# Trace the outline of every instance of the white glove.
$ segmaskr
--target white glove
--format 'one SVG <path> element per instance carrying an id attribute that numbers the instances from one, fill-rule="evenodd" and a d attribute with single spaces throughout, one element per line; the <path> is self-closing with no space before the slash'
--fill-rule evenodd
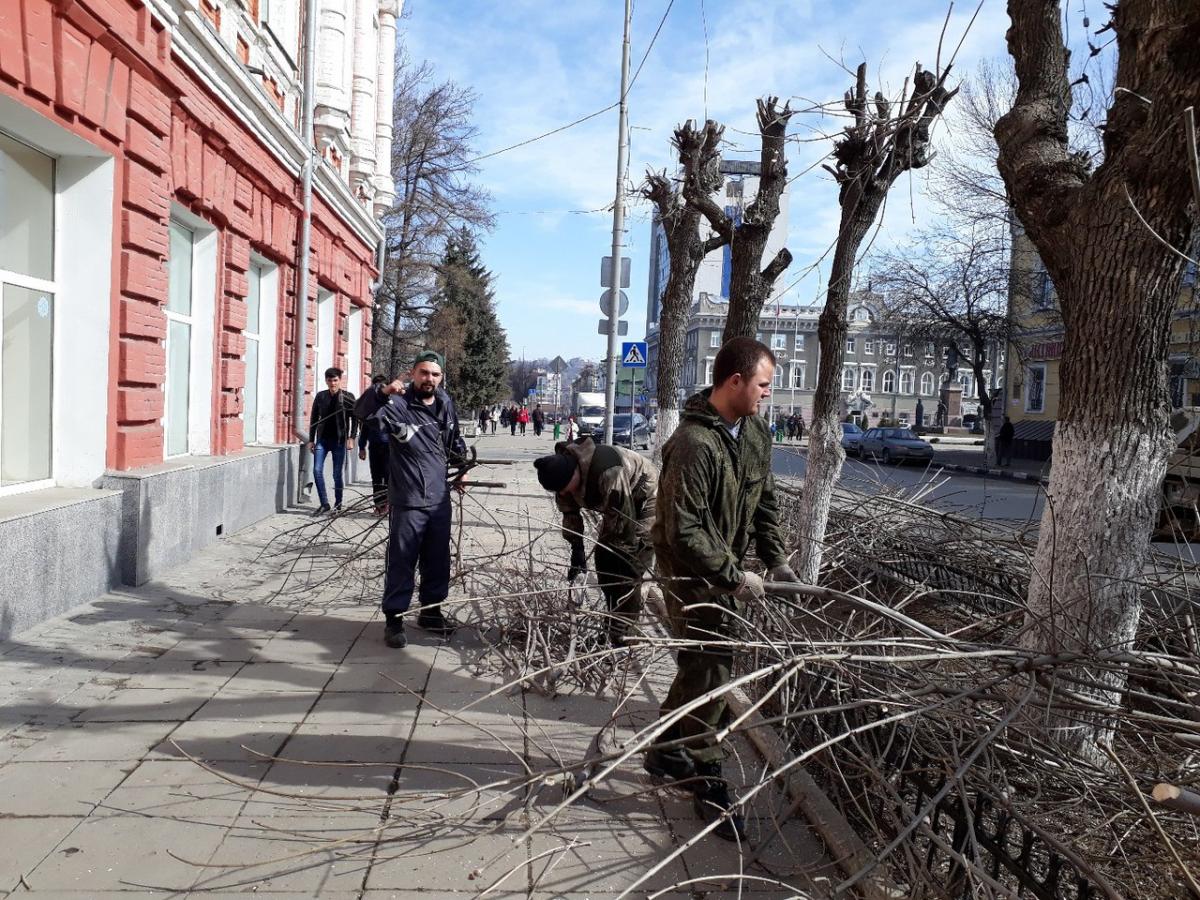
<path id="1" fill-rule="evenodd" d="M 801 583 L 801 580 L 791 567 L 787 564 L 781 564 L 770 569 L 766 580 L 779 583 Z"/>
<path id="2" fill-rule="evenodd" d="M 734 591 L 734 596 L 739 602 L 747 603 L 753 600 L 762 600 L 765 596 L 764 579 L 756 573 L 747 571 L 743 573 L 741 585 Z"/>

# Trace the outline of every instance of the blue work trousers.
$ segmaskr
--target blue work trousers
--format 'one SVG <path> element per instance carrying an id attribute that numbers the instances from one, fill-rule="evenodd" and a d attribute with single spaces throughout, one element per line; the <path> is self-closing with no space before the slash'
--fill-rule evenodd
<path id="1" fill-rule="evenodd" d="M 340 505 L 343 500 L 343 473 L 346 455 L 346 448 L 343 442 L 338 441 L 330 443 L 319 441 L 315 444 L 314 461 L 314 479 L 321 506 L 329 506 L 324 475 L 324 466 L 327 455 L 332 459 L 335 496 L 335 504 Z"/>
<path id="2" fill-rule="evenodd" d="M 382 609 L 387 616 L 402 614 L 409 609 L 414 591 L 416 570 L 420 571 L 419 601 L 423 614 L 439 615 L 439 605 L 448 595 L 450 579 L 452 504 L 448 493 L 438 505 L 424 508 L 390 508 L 390 528 Z"/>

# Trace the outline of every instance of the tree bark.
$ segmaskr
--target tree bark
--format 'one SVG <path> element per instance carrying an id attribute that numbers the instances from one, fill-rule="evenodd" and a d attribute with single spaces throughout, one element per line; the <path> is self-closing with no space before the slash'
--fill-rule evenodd
<path id="1" fill-rule="evenodd" d="M 1141 611 L 1140 580 L 1159 503 L 1160 486 L 1172 444 L 1165 364 L 1170 324 L 1178 296 L 1182 260 L 1163 244 L 1185 248 L 1196 222 L 1182 134 L 1182 110 L 1197 102 L 1200 79 L 1200 6 L 1188 0 L 1131 0 L 1114 5 L 1110 26 L 1118 44 L 1117 90 L 1105 124 L 1105 160 L 1094 173 L 1066 146 L 1070 93 L 1058 2 L 1047 0 L 1010 0 L 1009 49 L 1015 60 L 1019 87 L 1014 108 L 997 122 L 998 164 L 1020 219 L 1055 284 L 1063 314 L 1065 345 L 1060 370 L 1061 395 L 1052 473 L 1028 597 L 1023 646 L 1041 652 L 1088 652 L 1131 645 Z M 1106 757 L 1100 748 L 1110 735 L 1110 722 L 1103 717 L 1071 721 L 1048 714 L 1046 731 L 1069 751 L 1101 763 Z M 1085 666 L 1072 667 L 1072 677 L 1093 677 L 1093 695 L 1117 703 L 1124 680 L 1119 671 L 1096 676 Z"/>
<path id="2" fill-rule="evenodd" d="M 937 74 L 916 67 L 912 95 L 893 118 L 890 105 L 877 91 L 872 105 L 866 94 L 866 63 L 859 65 L 854 89 L 846 94 L 845 106 L 855 119 L 835 145 L 836 170 L 828 167 L 839 183 L 840 226 L 826 296 L 826 303 L 818 324 L 820 355 L 804 487 L 798 519 L 798 553 L 793 567 L 803 582 L 815 585 L 819 578 L 832 495 L 844 461 L 838 412 L 847 330 L 847 308 L 858 249 L 879 212 L 890 187 L 902 172 L 928 164 L 929 125 L 954 95 L 943 87 L 948 71 Z"/>
<path id="3" fill-rule="evenodd" d="M 758 190 L 753 201 L 745 210 L 740 224 L 730 233 L 731 253 L 731 269 L 729 309 L 723 334 L 723 343 L 734 337 L 756 335 L 761 311 L 778 277 L 790 264 L 793 256 L 783 247 L 764 268 L 763 255 L 773 227 L 780 213 L 780 198 L 787 185 L 787 171 L 785 149 L 787 124 L 792 113 L 787 104 L 782 110 L 777 107 L 777 97 L 758 101 L 758 121 L 761 137 L 761 170 Z M 729 233 L 729 227 L 717 229 L 719 233 Z"/>
<path id="4" fill-rule="evenodd" d="M 657 380 L 658 419 L 653 460 L 661 462 L 662 448 L 678 425 L 680 417 L 679 389 L 685 357 L 686 323 L 692 302 L 697 271 L 707 253 L 725 244 L 728 238 L 719 234 L 705 240 L 700 235 L 701 205 L 712 202 L 711 195 L 721 184 L 718 147 L 724 129 L 709 119 L 699 131 L 690 120 L 675 130 L 673 144 L 678 151 L 683 184 L 680 190 L 673 189 L 665 173 L 648 173 L 643 194 L 655 204 L 659 222 L 666 236 L 669 254 L 669 275 L 661 302 L 658 345 Z"/>
<path id="5" fill-rule="evenodd" d="M 810 585 L 818 582 L 832 497 L 846 455 L 840 443 L 839 401 L 848 325 L 847 318 L 850 288 L 858 249 L 881 206 L 886 192 L 863 192 L 859 186 L 844 194 L 839 235 L 830 276 L 825 307 L 818 321 L 819 356 L 818 373 L 810 430 L 805 479 L 797 522 L 797 554 L 793 567 L 802 581 Z M 902 349 L 897 345 L 898 358 Z"/>

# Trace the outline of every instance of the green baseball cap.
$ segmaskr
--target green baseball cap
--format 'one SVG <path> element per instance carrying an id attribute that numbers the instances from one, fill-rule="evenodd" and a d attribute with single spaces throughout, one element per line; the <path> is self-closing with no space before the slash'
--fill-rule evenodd
<path id="1" fill-rule="evenodd" d="M 425 362 L 432 362 L 437 364 L 441 368 L 445 368 L 444 357 L 435 351 L 426 349 L 418 353 L 413 362 L 413 367 Z"/>

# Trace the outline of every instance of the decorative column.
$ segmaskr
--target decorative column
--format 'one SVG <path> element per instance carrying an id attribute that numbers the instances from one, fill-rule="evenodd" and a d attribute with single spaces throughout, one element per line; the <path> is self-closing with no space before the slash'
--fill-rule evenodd
<path id="1" fill-rule="evenodd" d="M 394 95 L 396 40 L 396 21 L 402 10 L 403 0 L 379 0 L 378 17 L 378 75 L 376 85 L 377 114 L 375 123 L 376 161 L 374 212 L 377 218 L 382 217 L 391 207 L 395 198 L 395 191 L 391 168 L 391 159 L 393 132 L 393 101 Z"/>
<path id="2" fill-rule="evenodd" d="M 331 147 L 344 155 L 348 148 L 348 130 L 350 118 L 349 93 L 346 75 L 351 43 L 348 33 L 347 0 L 322 0 L 318 20 L 316 82 L 315 128 L 318 145 L 323 151 Z"/>
<path id="3" fill-rule="evenodd" d="M 349 171 L 350 187 L 355 196 L 368 204 L 375 191 L 373 182 L 376 166 L 376 83 L 379 76 L 379 42 L 376 12 L 379 0 L 355 0 L 354 29 L 354 53 L 352 62 L 350 135 L 351 155 Z"/>

